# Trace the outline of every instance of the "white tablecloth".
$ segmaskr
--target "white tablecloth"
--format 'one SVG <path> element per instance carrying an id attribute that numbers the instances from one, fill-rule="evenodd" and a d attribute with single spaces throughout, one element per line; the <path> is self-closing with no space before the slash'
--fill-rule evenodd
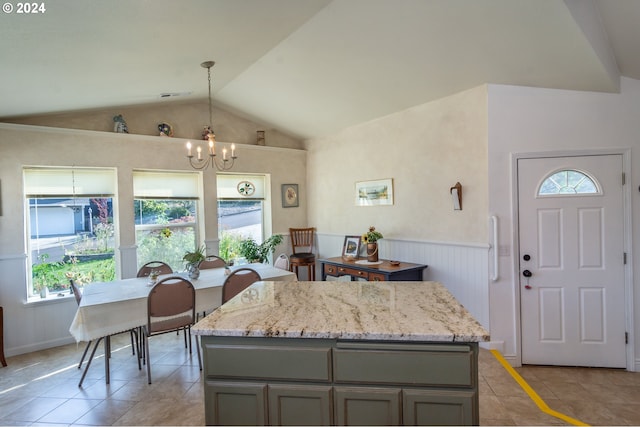
<path id="1" fill-rule="evenodd" d="M 147 323 L 147 297 L 151 288 L 148 278 L 131 278 L 109 282 L 102 282 L 90 284 L 84 288 L 81 302 L 69 330 L 72 336 L 78 341 L 87 341 L 129 330 Z M 191 281 L 196 289 L 196 312 L 210 311 L 221 305 L 222 295 L 222 287 L 226 276 L 223 268 L 201 270 L 199 279 Z M 294 273 L 272 267 L 265 264 L 253 264 L 235 267 L 249 267 L 257 271 L 264 281 L 293 281 L 297 280 Z M 170 275 L 160 275 L 159 280 L 168 276 Z"/>

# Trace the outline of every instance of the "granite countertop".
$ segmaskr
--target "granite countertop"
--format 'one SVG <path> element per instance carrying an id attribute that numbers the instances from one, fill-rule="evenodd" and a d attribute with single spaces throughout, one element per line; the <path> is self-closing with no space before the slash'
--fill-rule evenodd
<path id="1" fill-rule="evenodd" d="M 437 282 L 366 282 L 362 281 L 344 282 L 340 281 L 320 282 L 277 282 L 263 281 L 254 284 L 192 327 L 191 332 L 197 335 L 344 339 L 367 340 L 422 341 L 447 342 L 480 342 L 489 340 L 489 334 L 451 294 L 443 285 Z"/>

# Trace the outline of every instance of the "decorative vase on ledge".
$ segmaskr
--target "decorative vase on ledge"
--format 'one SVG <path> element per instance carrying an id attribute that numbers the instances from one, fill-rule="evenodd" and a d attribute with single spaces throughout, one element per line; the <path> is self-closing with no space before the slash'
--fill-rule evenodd
<path id="1" fill-rule="evenodd" d="M 370 262 L 377 262 L 378 260 L 378 245 L 375 241 L 374 243 L 367 243 L 367 261 Z"/>

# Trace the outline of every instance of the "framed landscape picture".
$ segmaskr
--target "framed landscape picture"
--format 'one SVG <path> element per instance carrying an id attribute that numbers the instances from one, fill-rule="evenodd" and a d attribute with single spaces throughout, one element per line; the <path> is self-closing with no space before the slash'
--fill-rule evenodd
<path id="1" fill-rule="evenodd" d="M 357 206 L 393 205 L 393 179 L 381 179 L 383 180 L 362 181 L 356 182 L 355 195 L 355 202 Z"/>
<path id="2" fill-rule="evenodd" d="M 359 254 L 360 244 L 360 240 L 361 240 L 360 236 L 345 236 L 342 255 L 344 257 L 352 257 L 357 258 Z"/>

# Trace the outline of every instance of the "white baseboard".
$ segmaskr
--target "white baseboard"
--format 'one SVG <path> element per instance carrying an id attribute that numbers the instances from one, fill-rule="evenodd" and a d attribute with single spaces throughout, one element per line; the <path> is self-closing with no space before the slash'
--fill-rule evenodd
<path id="1" fill-rule="evenodd" d="M 513 367 L 520 367 L 522 366 L 516 354 L 504 355 L 504 341 L 490 341 L 488 342 L 481 342 L 480 347 L 487 350 L 497 350 L 504 359 Z"/>
<path id="2" fill-rule="evenodd" d="M 480 342 L 479 345 L 481 348 L 489 350 L 497 350 L 501 353 L 505 352 L 504 351 L 504 341 L 490 341 L 486 342 Z"/>
<path id="3" fill-rule="evenodd" d="M 5 348 L 5 356 L 10 357 L 33 352 L 69 344 L 71 343 L 75 343 L 75 340 L 70 336 L 66 337 L 52 340 L 29 344 L 29 345 L 7 348 Z"/>

